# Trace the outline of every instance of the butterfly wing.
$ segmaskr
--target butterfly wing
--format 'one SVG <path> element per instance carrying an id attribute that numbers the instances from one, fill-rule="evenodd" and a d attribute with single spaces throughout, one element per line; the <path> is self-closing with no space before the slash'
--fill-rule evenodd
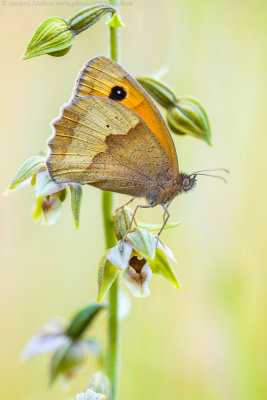
<path id="1" fill-rule="evenodd" d="M 149 193 L 157 182 L 165 182 L 169 175 L 169 162 L 168 155 L 161 145 L 158 140 L 138 114 L 124 106 L 111 100 L 95 96 L 83 97 L 75 96 L 71 102 L 62 108 L 59 118 L 52 123 L 53 134 L 48 143 L 50 154 L 47 161 L 48 170 L 53 180 L 59 183 L 71 183 L 90 184 L 104 190 L 127 194 L 138 197 L 151 197 Z"/>
<path id="2" fill-rule="evenodd" d="M 114 61 L 104 56 L 98 56 L 87 62 L 78 76 L 74 90 L 74 95 L 83 96 L 99 96 L 105 98 L 109 98 L 118 102 L 128 108 L 134 111 L 142 118 L 159 141 L 161 145 L 168 155 L 171 175 L 178 176 L 178 163 L 176 151 L 170 134 L 166 125 L 160 113 L 151 98 L 138 82 L 132 77 L 119 65 Z"/>

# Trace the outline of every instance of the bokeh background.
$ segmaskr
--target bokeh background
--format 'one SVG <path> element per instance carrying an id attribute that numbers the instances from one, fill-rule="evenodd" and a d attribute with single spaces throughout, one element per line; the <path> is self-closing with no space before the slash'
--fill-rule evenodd
<path id="1" fill-rule="evenodd" d="M 267 254 L 266 250 L 267 144 L 266 97 L 267 69 L 266 38 L 267 4 L 265 0 L 148 0 L 131 0 L 129 5 L 120 7 L 125 26 L 122 30 L 122 64 L 132 74 L 150 74 L 166 64 L 170 68 L 165 80 L 173 86 L 177 94 L 195 96 L 206 106 L 212 124 L 214 148 L 191 137 L 174 137 L 181 168 L 189 172 L 203 168 L 226 167 L 231 170 L 228 185 L 203 177 L 194 191 L 175 200 L 170 208 L 172 221 L 182 220 L 182 227 L 163 232 L 163 239 L 172 248 L 179 263 L 175 267 L 183 285 L 183 291 L 177 291 L 161 278 L 153 277 L 150 298 L 133 300 L 130 314 L 122 323 L 122 355 L 120 399 L 160 399 L 171 398 L 182 400 L 263 400 L 267 398 L 266 360 Z M 31 216 L 34 195 L 31 187 L 1 199 L 0 342 L 0 398 L 7 400 L 66 400 L 86 389 L 87 383 L 96 366 L 92 360 L 88 361 L 83 371 L 71 384 L 69 391 L 63 392 L 57 384 L 50 390 L 47 385 L 48 356 L 42 356 L 24 364 L 19 361 L 20 352 L 27 339 L 45 322 L 55 316 L 69 317 L 84 304 L 97 298 L 97 264 L 104 250 L 103 231 L 101 217 L 101 191 L 89 187 L 84 190 L 80 231 L 74 230 L 69 204 L 65 203 L 62 215 L 56 225 L 47 227 L 32 223 Z M 103 20 L 77 38 L 70 52 L 63 58 L 44 56 L 23 62 L 19 59 L 38 24 L 50 16 L 67 17 L 88 3 L 58 2 L 16 2 L 7 0 L 0 3 L 1 76 L 1 119 L 1 192 L 5 189 L 21 163 L 27 158 L 46 148 L 45 144 L 50 132 L 49 122 L 57 116 L 59 107 L 69 99 L 77 73 L 88 59 L 98 54 L 108 54 L 106 27 Z M 100 336 L 105 344 L 106 326 L 104 313 L 92 328 L 91 336 Z M 141 219 L 151 223 L 161 222 L 161 209 L 140 211 Z M 127 197 L 116 196 L 116 204 L 123 204 Z"/>

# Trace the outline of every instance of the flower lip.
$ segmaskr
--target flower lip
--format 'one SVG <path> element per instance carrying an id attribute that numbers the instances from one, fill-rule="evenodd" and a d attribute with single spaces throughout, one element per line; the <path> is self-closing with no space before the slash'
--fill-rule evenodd
<path id="1" fill-rule="evenodd" d="M 132 256 L 129 262 L 129 264 L 136 272 L 140 274 L 144 265 L 146 264 L 147 260 L 144 258 L 139 259 L 137 256 Z"/>

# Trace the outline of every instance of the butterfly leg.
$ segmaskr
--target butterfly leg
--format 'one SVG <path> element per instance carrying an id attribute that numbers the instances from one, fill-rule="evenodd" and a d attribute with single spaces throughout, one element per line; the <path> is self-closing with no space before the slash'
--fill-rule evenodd
<path id="1" fill-rule="evenodd" d="M 131 203 L 135 200 L 135 197 L 132 197 L 131 199 L 122 206 L 119 208 L 124 208 L 125 207 Z"/>
<path id="2" fill-rule="evenodd" d="M 137 205 L 133 214 L 132 218 L 128 227 L 127 231 L 124 236 L 123 241 L 126 239 L 128 233 L 130 232 L 132 224 L 133 224 L 134 220 L 136 214 L 138 209 L 141 208 L 151 208 L 155 206 L 154 204 L 149 204 L 151 205 Z"/>
<path id="3" fill-rule="evenodd" d="M 159 239 L 160 236 L 170 216 L 170 214 L 167 208 L 168 207 L 170 203 L 167 206 L 163 203 L 161 204 L 164 211 L 164 216 L 163 214 L 164 220 L 163 224 L 159 232 L 158 233 L 157 237 L 156 246 L 157 247 Z"/>

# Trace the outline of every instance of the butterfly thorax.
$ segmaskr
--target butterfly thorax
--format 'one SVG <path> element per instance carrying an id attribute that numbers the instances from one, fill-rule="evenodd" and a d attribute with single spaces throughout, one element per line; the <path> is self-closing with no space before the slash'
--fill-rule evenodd
<path id="1" fill-rule="evenodd" d="M 183 173 L 179 173 L 177 177 L 173 178 L 166 179 L 165 181 L 160 181 L 149 190 L 146 196 L 148 203 L 152 205 L 165 204 L 169 203 L 177 196 L 183 192 L 190 190 L 195 186 L 196 180 L 195 176 L 191 176 Z"/>

